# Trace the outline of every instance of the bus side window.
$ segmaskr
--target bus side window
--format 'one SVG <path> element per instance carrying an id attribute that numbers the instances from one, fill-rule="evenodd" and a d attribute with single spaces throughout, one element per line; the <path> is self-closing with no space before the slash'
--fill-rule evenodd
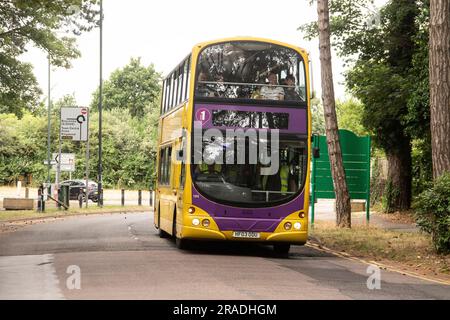
<path id="1" fill-rule="evenodd" d="M 190 57 L 189 57 L 186 62 L 185 65 L 185 75 L 186 79 L 185 86 L 186 86 L 185 91 L 185 99 L 187 99 L 189 98 L 190 82 Z"/>
<path id="2" fill-rule="evenodd" d="M 158 181 L 160 185 L 164 185 L 166 186 L 171 184 L 171 179 L 170 181 L 171 176 L 172 166 L 171 155 L 172 147 L 165 147 L 160 150 L 160 159 L 158 177 Z"/>
<path id="3" fill-rule="evenodd" d="M 182 162 L 180 165 L 181 165 L 180 180 L 180 184 L 179 188 L 182 189 L 184 189 L 185 179 L 185 165 L 186 167 L 185 163 Z"/>
<path id="4" fill-rule="evenodd" d="M 172 160 L 171 155 L 172 157 L 172 147 L 169 147 L 165 150 L 167 151 L 166 164 L 166 185 L 171 185 L 171 181 L 172 165 Z"/>
<path id="5" fill-rule="evenodd" d="M 165 149 L 160 149 L 159 167 L 158 170 L 158 180 L 159 184 L 164 184 L 164 175 L 165 169 L 164 171 L 165 157 Z"/>

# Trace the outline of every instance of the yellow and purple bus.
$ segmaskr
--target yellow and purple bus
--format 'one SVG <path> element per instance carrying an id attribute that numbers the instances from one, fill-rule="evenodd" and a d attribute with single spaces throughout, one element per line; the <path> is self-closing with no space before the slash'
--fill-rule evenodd
<path id="1" fill-rule="evenodd" d="M 161 237 L 171 236 L 175 238 L 177 247 L 183 248 L 194 240 L 248 241 L 272 244 L 276 252 L 287 254 L 292 244 L 302 245 L 306 243 L 308 235 L 309 183 L 310 144 L 311 126 L 308 53 L 301 48 L 273 40 L 245 37 L 239 37 L 206 42 L 195 45 L 190 53 L 163 81 L 158 141 L 157 174 L 154 221 Z"/>

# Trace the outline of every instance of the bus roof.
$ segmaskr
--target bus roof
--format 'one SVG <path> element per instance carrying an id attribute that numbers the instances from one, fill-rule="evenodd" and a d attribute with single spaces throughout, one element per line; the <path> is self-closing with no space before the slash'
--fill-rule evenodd
<path id="1" fill-rule="evenodd" d="M 251 41 L 264 42 L 273 43 L 282 46 L 291 48 L 299 51 L 306 55 L 308 55 L 305 49 L 297 46 L 276 40 L 271 39 L 254 37 L 248 36 L 237 36 L 235 37 L 223 38 L 214 40 L 210 40 L 198 43 L 194 45 L 193 49 L 200 48 L 218 43 L 230 42 L 235 41 Z M 164 76 L 162 80 L 165 81 L 174 71 L 178 69 L 185 59 L 191 55 L 191 51 L 182 61 L 177 64 L 175 68 L 174 68 L 168 73 Z"/>
<path id="2" fill-rule="evenodd" d="M 300 47 L 290 44 L 276 40 L 271 39 L 254 37 L 248 36 L 238 36 L 236 37 L 232 37 L 213 40 L 205 41 L 197 44 L 193 47 L 203 47 L 217 43 L 220 43 L 236 41 L 251 41 L 264 42 L 273 43 L 281 46 L 288 47 L 298 50 L 305 54 L 307 54 L 306 50 Z"/>

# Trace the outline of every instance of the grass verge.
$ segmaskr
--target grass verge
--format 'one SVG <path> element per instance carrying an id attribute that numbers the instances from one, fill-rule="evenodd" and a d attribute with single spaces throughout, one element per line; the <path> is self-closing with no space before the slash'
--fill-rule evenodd
<path id="1" fill-rule="evenodd" d="M 450 255 L 438 255 L 433 250 L 431 239 L 429 235 L 418 232 L 405 232 L 383 229 L 371 226 L 361 225 L 355 225 L 350 229 L 346 229 L 336 228 L 333 222 L 316 221 L 314 229 L 310 231 L 313 241 L 318 241 L 318 244 L 339 252 L 344 252 L 352 256 L 371 260 L 402 270 L 416 273 L 421 275 L 435 277 L 446 281 L 450 281 Z"/>
<path id="2" fill-rule="evenodd" d="M 29 219 L 29 220 L 36 219 L 40 219 L 50 217 L 63 217 L 84 214 L 116 213 L 120 212 L 141 211 L 149 211 L 151 207 L 147 206 L 104 206 L 100 208 L 95 205 L 92 205 L 86 209 L 87 208 L 74 208 L 72 207 L 67 210 L 59 210 L 56 208 L 49 208 L 43 213 L 32 210 L 4 211 L 0 211 L 0 222 L 16 221 L 20 220 Z"/>

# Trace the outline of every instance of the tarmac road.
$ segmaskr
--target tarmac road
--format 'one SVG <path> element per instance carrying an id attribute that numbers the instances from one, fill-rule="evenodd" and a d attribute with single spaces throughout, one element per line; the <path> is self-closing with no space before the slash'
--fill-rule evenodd
<path id="1" fill-rule="evenodd" d="M 368 265 L 342 258 L 308 247 L 293 247 L 288 258 L 280 258 L 274 255 L 271 247 L 253 244 L 231 243 L 204 243 L 189 251 L 179 251 L 171 239 L 160 239 L 153 225 L 152 216 L 148 213 L 134 213 L 75 217 L 26 226 L 15 231 L 0 234 L 0 299 L 290 299 L 450 299 L 450 287 L 393 272 L 381 270 L 381 289 L 371 289 L 367 288 Z"/>

